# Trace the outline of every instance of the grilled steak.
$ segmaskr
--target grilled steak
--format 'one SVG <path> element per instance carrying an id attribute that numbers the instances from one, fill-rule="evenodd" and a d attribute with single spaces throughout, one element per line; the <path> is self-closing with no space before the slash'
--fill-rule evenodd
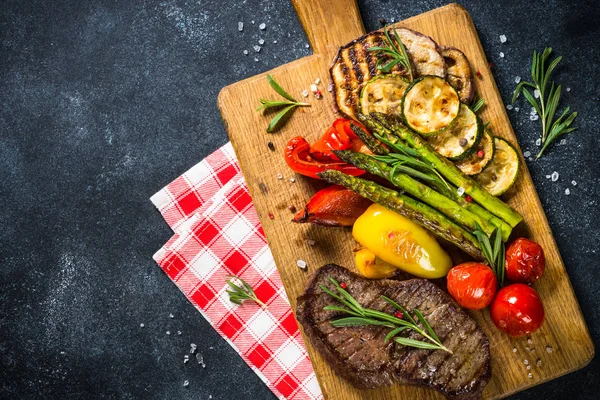
<path id="1" fill-rule="evenodd" d="M 377 52 L 368 51 L 369 48 L 376 46 L 389 46 L 385 35 L 380 31 L 375 31 L 362 36 L 340 48 L 330 69 L 331 78 L 334 85 L 334 95 L 339 111 L 353 118 L 358 110 L 358 102 L 362 86 L 375 76 L 383 74 L 377 68 L 377 62 L 382 56 Z M 423 75 L 430 75 L 445 76 L 445 66 L 444 59 L 438 51 L 438 45 L 429 37 L 405 28 L 397 28 L 396 32 L 405 46 L 408 55 L 413 66 L 413 74 L 417 77 Z M 389 73 L 407 77 L 407 71 L 398 63 Z M 388 59 L 386 55 L 383 64 Z"/>
<path id="2" fill-rule="evenodd" d="M 428 280 L 414 279 L 404 281 L 386 280 L 367 280 L 338 265 L 330 264 L 319 269 L 310 279 L 304 293 L 298 299 L 297 316 L 311 342 L 337 373 L 359 388 L 373 388 L 390 385 L 395 383 L 424 386 L 438 390 L 451 399 L 477 399 L 489 380 L 491 372 L 488 338 L 468 314 L 452 302 L 449 296 Z M 453 351 L 452 355 L 441 350 L 433 351 L 401 346 L 392 341 L 385 343 L 384 339 L 390 328 L 372 326 L 335 328 L 329 323 L 333 320 L 346 315 L 342 313 L 322 310 L 326 305 L 340 305 L 321 289 L 320 284 L 334 290 L 329 277 L 345 283 L 348 291 L 361 305 L 393 314 L 395 309 L 380 298 L 383 294 L 410 310 L 419 309 L 447 348 Z M 411 331 L 408 337 L 418 339 L 418 335 Z"/>

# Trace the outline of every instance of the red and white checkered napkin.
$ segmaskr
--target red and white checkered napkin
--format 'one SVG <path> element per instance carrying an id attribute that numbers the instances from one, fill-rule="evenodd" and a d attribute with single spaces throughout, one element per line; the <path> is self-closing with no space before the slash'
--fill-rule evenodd
<path id="1" fill-rule="evenodd" d="M 280 399 L 323 399 L 322 394 L 299 331 L 254 206 L 230 143 L 228 143 L 154 195 L 151 199 L 176 234 L 153 256 L 155 260 L 185 295 L 220 334 Z M 268 305 L 265 309 L 249 301 L 241 306 L 230 303 L 225 282 L 227 275 L 239 276 L 251 285 L 260 299 Z"/>

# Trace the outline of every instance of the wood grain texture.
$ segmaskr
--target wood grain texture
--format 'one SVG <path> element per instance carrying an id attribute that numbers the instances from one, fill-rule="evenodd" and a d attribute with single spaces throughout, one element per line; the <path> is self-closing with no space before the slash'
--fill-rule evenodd
<path id="1" fill-rule="evenodd" d="M 315 191 L 326 185 L 321 182 L 303 177 L 292 172 L 285 163 L 283 153 L 286 142 L 293 136 L 302 135 L 310 142 L 317 139 L 338 115 L 334 113 L 333 98 L 326 92 L 333 50 L 364 32 L 354 0 L 329 2 L 325 0 L 304 1 L 294 0 L 295 7 L 317 53 L 268 72 L 296 98 L 317 78 L 321 78 L 320 88 L 325 95 L 323 100 L 310 99 L 312 107 L 297 110 L 284 127 L 276 134 L 266 134 L 265 129 L 274 114 L 263 115 L 255 111 L 259 98 L 277 98 L 266 79 L 266 74 L 244 80 L 223 89 L 218 98 L 219 107 L 251 192 L 291 304 L 295 311 L 297 296 L 302 292 L 309 273 L 324 264 L 333 262 L 354 269 L 352 250 L 355 245 L 349 229 L 292 224 L 288 205 L 302 207 Z M 524 235 L 541 244 L 545 251 L 547 266 L 543 278 L 535 284 L 545 306 L 546 320 L 542 328 L 531 336 L 531 344 L 527 338 L 513 339 L 500 333 L 492 324 L 487 310 L 472 313 L 490 338 L 492 357 L 492 379 L 484 391 L 484 398 L 500 398 L 584 367 L 594 356 L 594 347 L 527 167 L 521 155 L 521 172 L 515 185 L 502 197 L 524 216 L 524 223 L 517 227 L 513 237 Z M 428 34 L 440 44 L 458 47 L 468 56 L 474 71 L 480 71 L 482 79 L 476 78 L 477 93 L 487 101 L 481 112 L 483 121 L 489 120 L 491 131 L 517 145 L 516 139 L 471 18 L 465 9 L 455 3 L 408 19 L 397 24 Z M 368 391 L 362 391 L 354 388 L 334 373 L 305 338 L 317 376 L 327 399 L 430 399 L 443 397 L 435 392 L 417 387 L 397 386 Z M 308 272 L 301 271 L 295 264 L 299 258 L 308 262 Z M 273 152 L 266 147 L 270 140 L 277 150 Z M 531 367 L 531 371 L 526 370 L 525 358 Z M 275 214 L 274 220 L 268 217 L 269 212 Z M 314 240 L 316 245 L 310 246 L 308 240 Z M 541 367 L 535 364 L 541 359 Z"/>

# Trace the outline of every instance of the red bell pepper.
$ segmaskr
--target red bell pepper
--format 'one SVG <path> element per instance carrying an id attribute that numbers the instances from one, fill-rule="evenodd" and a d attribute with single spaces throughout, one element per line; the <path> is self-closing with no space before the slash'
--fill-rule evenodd
<path id="1" fill-rule="evenodd" d="M 364 198 L 351 190 L 341 186 L 334 185 L 321 190 L 311 197 L 307 205 L 295 215 L 292 221 L 298 223 L 304 223 L 309 222 L 315 224 L 329 226 L 352 226 L 358 217 L 363 214 L 368 207 L 373 203 L 369 200 Z"/>
<path id="2" fill-rule="evenodd" d="M 320 139 L 311 146 L 310 154 L 315 159 L 323 161 L 341 161 L 338 157 L 333 154 L 332 150 L 352 150 L 358 152 L 370 152 L 362 142 L 350 128 L 350 124 L 353 123 L 362 128 L 358 123 L 341 118 L 338 118 Z"/>
<path id="3" fill-rule="evenodd" d="M 338 160 L 322 161 L 317 160 L 311 156 L 311 145 L 302 137 L 298 136 L 291 139 L 288 143 L 285 149 L 285 159 L 289 167 L 296 172 L 303 175 L 314 178 L 319 179 L 316 174 L 331 169 L 338 170 L 352 176 L 360 176 L 366 172 L 344 162 Z"/>

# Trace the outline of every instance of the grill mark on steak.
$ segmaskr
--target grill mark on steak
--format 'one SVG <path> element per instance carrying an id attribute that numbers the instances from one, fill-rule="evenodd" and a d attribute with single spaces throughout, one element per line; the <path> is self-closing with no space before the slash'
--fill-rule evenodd
<path id="1" fill-rule="evenodd" d="M 473 399 L 479 398 L 490 377 L 489 343 L 486 336 L 469 315 L 452 302 L 448 295 L 427 280 L 415 279 L 404 281 L 382 280 L 374 281 L 365 279 L 337 265 L 329 264 L 318 270 L 310 279 L 303 295 L 298 298 L 297 317 L 310 341 L 334 370 L 357 387 L 364 388 L 373 388 L 397 383 L 424 386 L 438 390 L 450 398 Z M 362 306 L 393 313 L 395 308 L 381 299 L 381 295 L 386 295 L 410 310 L 417 308 L 422 312 L 442 341 L 454 354 L 450 354 L 440 350 L 432 351 L 401 346 L 392 341 L 385 343 L 384 338 L 390 329 L 376 326 L 348 327 L 335 328 L 330 324 L 331 320 L 344 316 L 343 312 L 323 311 L 324 306 L 339 303 L 320 289 L 321 283 L 333 290 L 333 286 L 328 280 L 329 276 L 346 283 L 348 291 Z M 410 331 L 410 338 L 423 339 L 417 333 Z"/>

